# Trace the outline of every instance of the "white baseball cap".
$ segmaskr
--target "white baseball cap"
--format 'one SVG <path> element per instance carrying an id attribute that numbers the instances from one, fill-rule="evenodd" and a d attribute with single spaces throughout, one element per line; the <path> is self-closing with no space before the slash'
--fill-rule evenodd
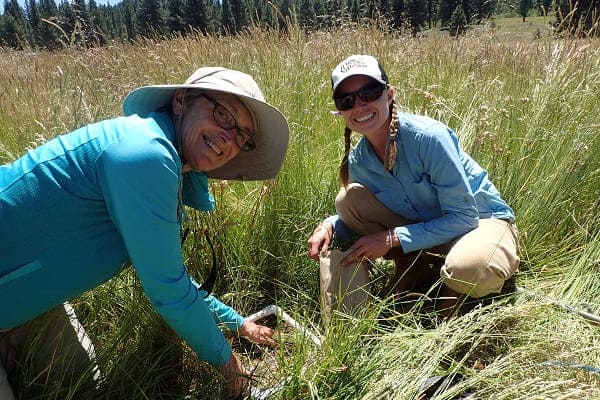
<path id="1" fill-rule="evenodd" d="M 256 131 L 254 137 L 256 148 L 250 151 L 242 152 L 223 166 L 213 170 L 205 171 L 206 175 L 212 178 L 232 180 L 261 180 L 273 178 L 280 170 L 284 160 L 289 140 L 289 127 L 286 119 L 278 109 L 266 102 L 260 89 L 252 77 L 245 73 L 220 67 L 203 67 L 195 71 L 182 85 L 156 85 L 140 87 L 128 94 L 123 103 L 123 110 L 125 115 L 139 114 L 142 118 L 164 106 L 170 106 L 172 96 L 177 89 L 203 89 L 232 94 L 238 97 L 250 111 L 254 119 Z"/>
<path id="2" fill-rule="evenodd" d="M 383 84 L 387 84 L 389 82 L 387 76 L 380 63 L 373 57 L 369 55 L 351 55 L 337 65 L 333 71 L 331 76 L 332 88 L 334 94 L 339 85 L 346 79 L 352 76 L 359 75 L 367 76 Z"/>

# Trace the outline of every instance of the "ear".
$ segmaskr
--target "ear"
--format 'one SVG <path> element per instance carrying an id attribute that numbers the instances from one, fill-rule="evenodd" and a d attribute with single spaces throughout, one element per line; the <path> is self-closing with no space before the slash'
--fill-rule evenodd
<path id="1" fill-rule="evenodd" d="M 391 105 L 391 101 L 395 98 L 394 97 L 395 92 L 393 87 L 392 86 L 388 86 L 387 95 L 388 104 L 389 102 Z"/>
<path id="2" fill-rule="evenodd" d="M 185 91 L 182 89 L 177 89 L 173 95 L 172 98 L 172 108 L 174 115 L 178 115 L 177 116 L 181 114 L 183 110 L 183 99 Z"/>

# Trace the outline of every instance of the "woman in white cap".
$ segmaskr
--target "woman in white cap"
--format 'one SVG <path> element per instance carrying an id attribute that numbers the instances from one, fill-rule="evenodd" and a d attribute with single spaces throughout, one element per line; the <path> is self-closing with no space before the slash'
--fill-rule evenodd
<path id="1" fill-rule="evenodd" d="M 374 57 L 366 55 L 352 55 L 336 66 L 332 73 L 333 99 L 338 112 L 345 120 L 345 152 L 339 171 L 341 187 L 335 202 L 337 214 L 320 223 L 308 240 L 309 257 L 321 261 L 321 282 L 326 314 L 336 300 L 336 288 L 344 290 L 345 298 L 339 303 L 349 310 L 354 310 L 367 299 L 366 287 L 369 281 L 364 259 L 374 260 L 379 257 L 394 259 L 396 264 L 395 293 L 426 292 L 439 277 L 442 282 L 440 297 L 447 300 L 437 305 L 443 315 L 449 315 L 459 298 L 471 297 L 478 298 L 500 291 L 518 268 L 517 237 L 513 211 L 502 198 L 485 171 L 460 147 L 457 137 L 450 128 L 431 118 L 398 112 L 392 87 L 383 68 Z M 359 238 L 342 254 L 331 254 L 328 250 L 335 232 L 337 239 L 348 239 L 348 230 Z M 442 267 L 435 271 L 429 252 L 440 256 Z M 363 135 L 351 151 L 351 131 L 358 132 Z"/>
<path id="2" fill-rule="evenodd" d="M 17 362 L 13 344 L 21 341 L 30 329 L 30 321 L 82 293 L 99 285 L 117 274 L 124 263 L 131 262 L 151 303 L 168 324 L 187 342 L 200 358 L 222 368 L 228 381 L 230 394 L 238 395 L 245 385 L 247 372 L 233 353 L 216 323 L 220 323 L 255 342 L 273 344 L 273 329 L 244 320 L 237 312 L 219 301 L 191 279 L 184 265 L 180 240 L 183 205 L 206 211 L 213 209 L 214 201 L 208 190 L 208 178 L 260 180 L 273 178 L 281 168 L 288 145 L 289 129 L 285 117 L 265 100 L 253 78 L 245 73 L 218 67 L 199 68 L 184 84 L 140 87 L 129 94 L 123 104 L 125 116 L 88 125 L 48 142 L 8 165 L 0 166 L 0 317 L 0 398 L 11 397 L 6 375 Z"/>

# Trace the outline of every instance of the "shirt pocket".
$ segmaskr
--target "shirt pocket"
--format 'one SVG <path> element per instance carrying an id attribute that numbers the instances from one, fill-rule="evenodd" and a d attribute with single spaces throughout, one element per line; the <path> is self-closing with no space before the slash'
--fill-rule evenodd
<path id="1" fill-rule="evenodd" d="M 41 269 L 42 265 L 38 259 L 21 266 L 10 272 L 0 277 L 0 286 L 11 282 L 15 280 L 22 279 L 26 277 L 30 274 Z"/>

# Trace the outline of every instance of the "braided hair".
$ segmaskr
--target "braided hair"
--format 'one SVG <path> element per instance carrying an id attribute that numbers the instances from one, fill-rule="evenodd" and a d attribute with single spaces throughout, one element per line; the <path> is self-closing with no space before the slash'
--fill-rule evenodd
<path id="1" fill-rule="evenodd" d="M 395 140 L 397 134 L 399 122 L 397 108 L 395 100 L 392 100 L 390 107 L 391 121 L 390 121 L 388 137 L 386 142 L 385 153 L 384 167 L 387 171 L 391 171 L 395 163 L 396 155 L 397 152 Z M 346 126 L 344 132 L 344 155 L 341 162 L 339 170 L 339 182 L 342 187 L 347 188 L 349 181 L 349 175 L 348 160 L 351 144 L 351 136 L 352 130 Z"/>
<path id="2" fill-rule="evenodd" d="M 397 152 L 395 139 L 397 134 L 398 128 L 398 115 L 397 108 L 395 100 L 392 100 L 390 107 L 391 120 L 390 123 L 388 136 L 385 147 L 385 154 L 384 167 L 387 171 L 391 171 L 395 163 L 396 155 Z"/>

